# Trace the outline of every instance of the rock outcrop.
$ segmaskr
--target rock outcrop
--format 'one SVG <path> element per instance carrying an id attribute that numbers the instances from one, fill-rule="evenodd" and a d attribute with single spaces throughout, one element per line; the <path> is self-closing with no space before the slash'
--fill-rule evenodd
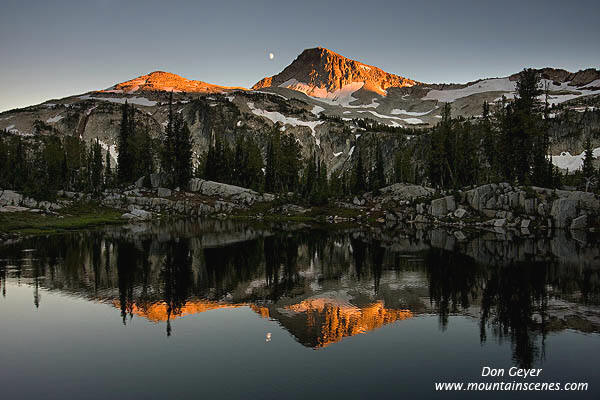
<path id="1" fill-rule="evenodd" d="M 190 192 L 197 193 L 205 196 L 212 197 L 225 198 L 233 201 L 233 202 L 251 205 L 256 202 L 274 201 L 274 195 L 266 193 L 262 194 L 247 188 L 195 178 L 190 180 L 188 188 Z"/>
<path id="2" fill-rule="evenodd" d="M 394 220 L 424 223 L 459 224 L 467 224 L 464 220 L 469 215 L 471 225 L 493 228 L 546 229 L 554 228 L 579 230 L 597 226 L 600 221 L 600 199 L 596 194 L 577 191 L 557 190 L 535 187 L 515 187 L 505 183 L 490 184 L 459 191 L 451 195 L 442 193 L 442 197 L 432 189 L 411 185 L 394 185 L 381 189 L 381 195 L 373 199 L 374 203 L 386 204 L 395 215 Z"/>

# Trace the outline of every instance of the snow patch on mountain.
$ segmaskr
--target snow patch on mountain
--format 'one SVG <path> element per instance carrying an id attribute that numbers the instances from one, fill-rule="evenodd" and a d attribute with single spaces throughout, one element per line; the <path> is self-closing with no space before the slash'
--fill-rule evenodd
<path id="1" fill-rule="evenodd" d="M 425 112 L 414 112 L 408 111 L 401 109 L 392 109 L 389 114 L 396 115 L 404 115 L 416 117 L 421 116 L 427 115 L 437 109 L 439 107 L 437 107 Z"/>
<path id="2" fill-rule="evenodd" d="M 511 93 L 515 91 L 516 87 L 516 81 L 510 81 L 509 78 L 495 78 L 493 79 L 486 79 L 472 84 L 463 88 L 458 89 L 436 90 L 437 89 L 430 90 L 422 100 L 435 100 L 447 103 L 456 101 L 458 99 L 466 97 L 475 94 L 493 91 L 497 91 Z"/>
<path id="3" fill-rule="evenodd" d="M 568 152 L 563 152 L 559 155 L 555 156 L 551 156 L 552 160 L 552 164 L 559 168 L 564 169 L 571 172 L 581 169 L 583 165 L 583 161 L 585 156 L 585 151 L 578 155 L 572 155 Z M 593 158 L 600 158 L 600 147 L 593 149 Z"/>
<path id="4" fill-rule="evenodd" d="M 317 105 L 315 105 L 311 111 L 313 114 L 318 116 L 321 112 L 325 110 L 324 108 Z"/>
<path id="5" fill-rule="evenodd" d="M 247 105 L 254 114 L 268 119 L 275 123 L 279 122 L 285 125 L 286 124 L 294 126 L 305 126 L 311 129 L 312 135 L 315 139 L 318 146 L 320 146 L 320 140 L 316 137 L 316 133 L 315 128 L 319 125 L 323 124 L 325 121 L 305 121 L 292 117 L 288 117 L 278 112 L 268 111 L 260 109 L 254 107 L 254 103 L 248 101 Z"/>
<path id="6" fill-rule="evenodd" d="M 63 116 L 59 115 L 56 116 L 51 118 L 50 118 L 45 121 L 48 123 L 55 123 L 59 121 L 64 118 Z"/>
<path id="7" fill-rule="evenodd" d="M 424 123 L 421 119 L 417 118 L 408 118 L 404 119 L 404 121 L 409 124 L 420 124 Z"/>

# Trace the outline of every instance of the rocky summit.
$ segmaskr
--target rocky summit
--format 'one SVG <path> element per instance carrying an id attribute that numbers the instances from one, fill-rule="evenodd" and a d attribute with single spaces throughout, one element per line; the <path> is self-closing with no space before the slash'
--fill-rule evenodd
<path id="1" fill-rule="evenodd" d="M 388 73 L 376 67 L 352 60 L 325 48 L 319 47 L 305 50 L 288 66 L 280 73 L 274 76 L 265 78 L 256 83 L 252 88 L 257 89 L 268 87 L 282 87 L 300 91 L 315 97 L 333 97 L 348 85 L 357 84 L 362 85 L 361 89 L 371 91 L 381 95 L 385 94 L 387 89 L 391 87 L 411 87 L 419 83 L 413 80 L 396 75 Z"/>

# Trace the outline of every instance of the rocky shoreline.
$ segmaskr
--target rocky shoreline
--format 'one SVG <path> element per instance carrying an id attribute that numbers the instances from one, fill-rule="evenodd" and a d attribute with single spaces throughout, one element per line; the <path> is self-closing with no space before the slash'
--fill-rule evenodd
<path id="1" fill-rule="evenodd" d="M 0 213 L 31 212 L 57 215 L 66 207 L 75 202 L 96 201 L 102 206 L 123 210 L 122 219 L 133 221 L 149 220 L 163 216 L 218 217 L 222 218 L 242 216 L 259 220 L 267 218 L 303 218 L 332 223 L 340 222 L 381 225 L 391 229 L 413 224 L 445 226 L 458 231 L 462 229 L 475 229 L 501 233 L 509 231 L 524 235 L 555 229 L 578 231 L 598 231 L 600 219 L 600 198 L 592 193 L 534 187 L 515 187 L 506 183 L 490 184 L 449 192 L 416 185 L 398 183 L 381 189 L 378 194 L 370 193 L 336 202 L 325 209 L 311 208 L 296 204 L 289 198 L 267 193 L 259 193 L 250 189 L 199 179 L 192 179 L 186 191 L 161 187 L 161 177 L 157 174 L 151 177 L 152 188 L 143 188 L 143 178 L 124 191 L 106 191 L 96 198 L 84 193 L 60 191 L 56 202 L 37 201 L 10 190 L 0 190 Z"/>

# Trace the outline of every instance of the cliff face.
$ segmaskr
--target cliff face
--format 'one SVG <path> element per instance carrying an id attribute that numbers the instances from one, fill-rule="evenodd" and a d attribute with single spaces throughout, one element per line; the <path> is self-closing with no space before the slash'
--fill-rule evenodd
<path id="1" fill-rule="evenodd" d="M 292 88 L 316 97 L 325 97 L 326 92 L 333 92 L 353 83 L 364 83 L 364 88 L 384 95 L 387 89 L 391 87 L 409 87 L 420 84 L 413 80 L 386 72 L 378 68 L 347 58 L 325 48 L 319 47 L 305 50 L 287 67 L 280 73 L 272 77 L 263 78 L 251 88 L 256 89 L 275 86 Z"/>

